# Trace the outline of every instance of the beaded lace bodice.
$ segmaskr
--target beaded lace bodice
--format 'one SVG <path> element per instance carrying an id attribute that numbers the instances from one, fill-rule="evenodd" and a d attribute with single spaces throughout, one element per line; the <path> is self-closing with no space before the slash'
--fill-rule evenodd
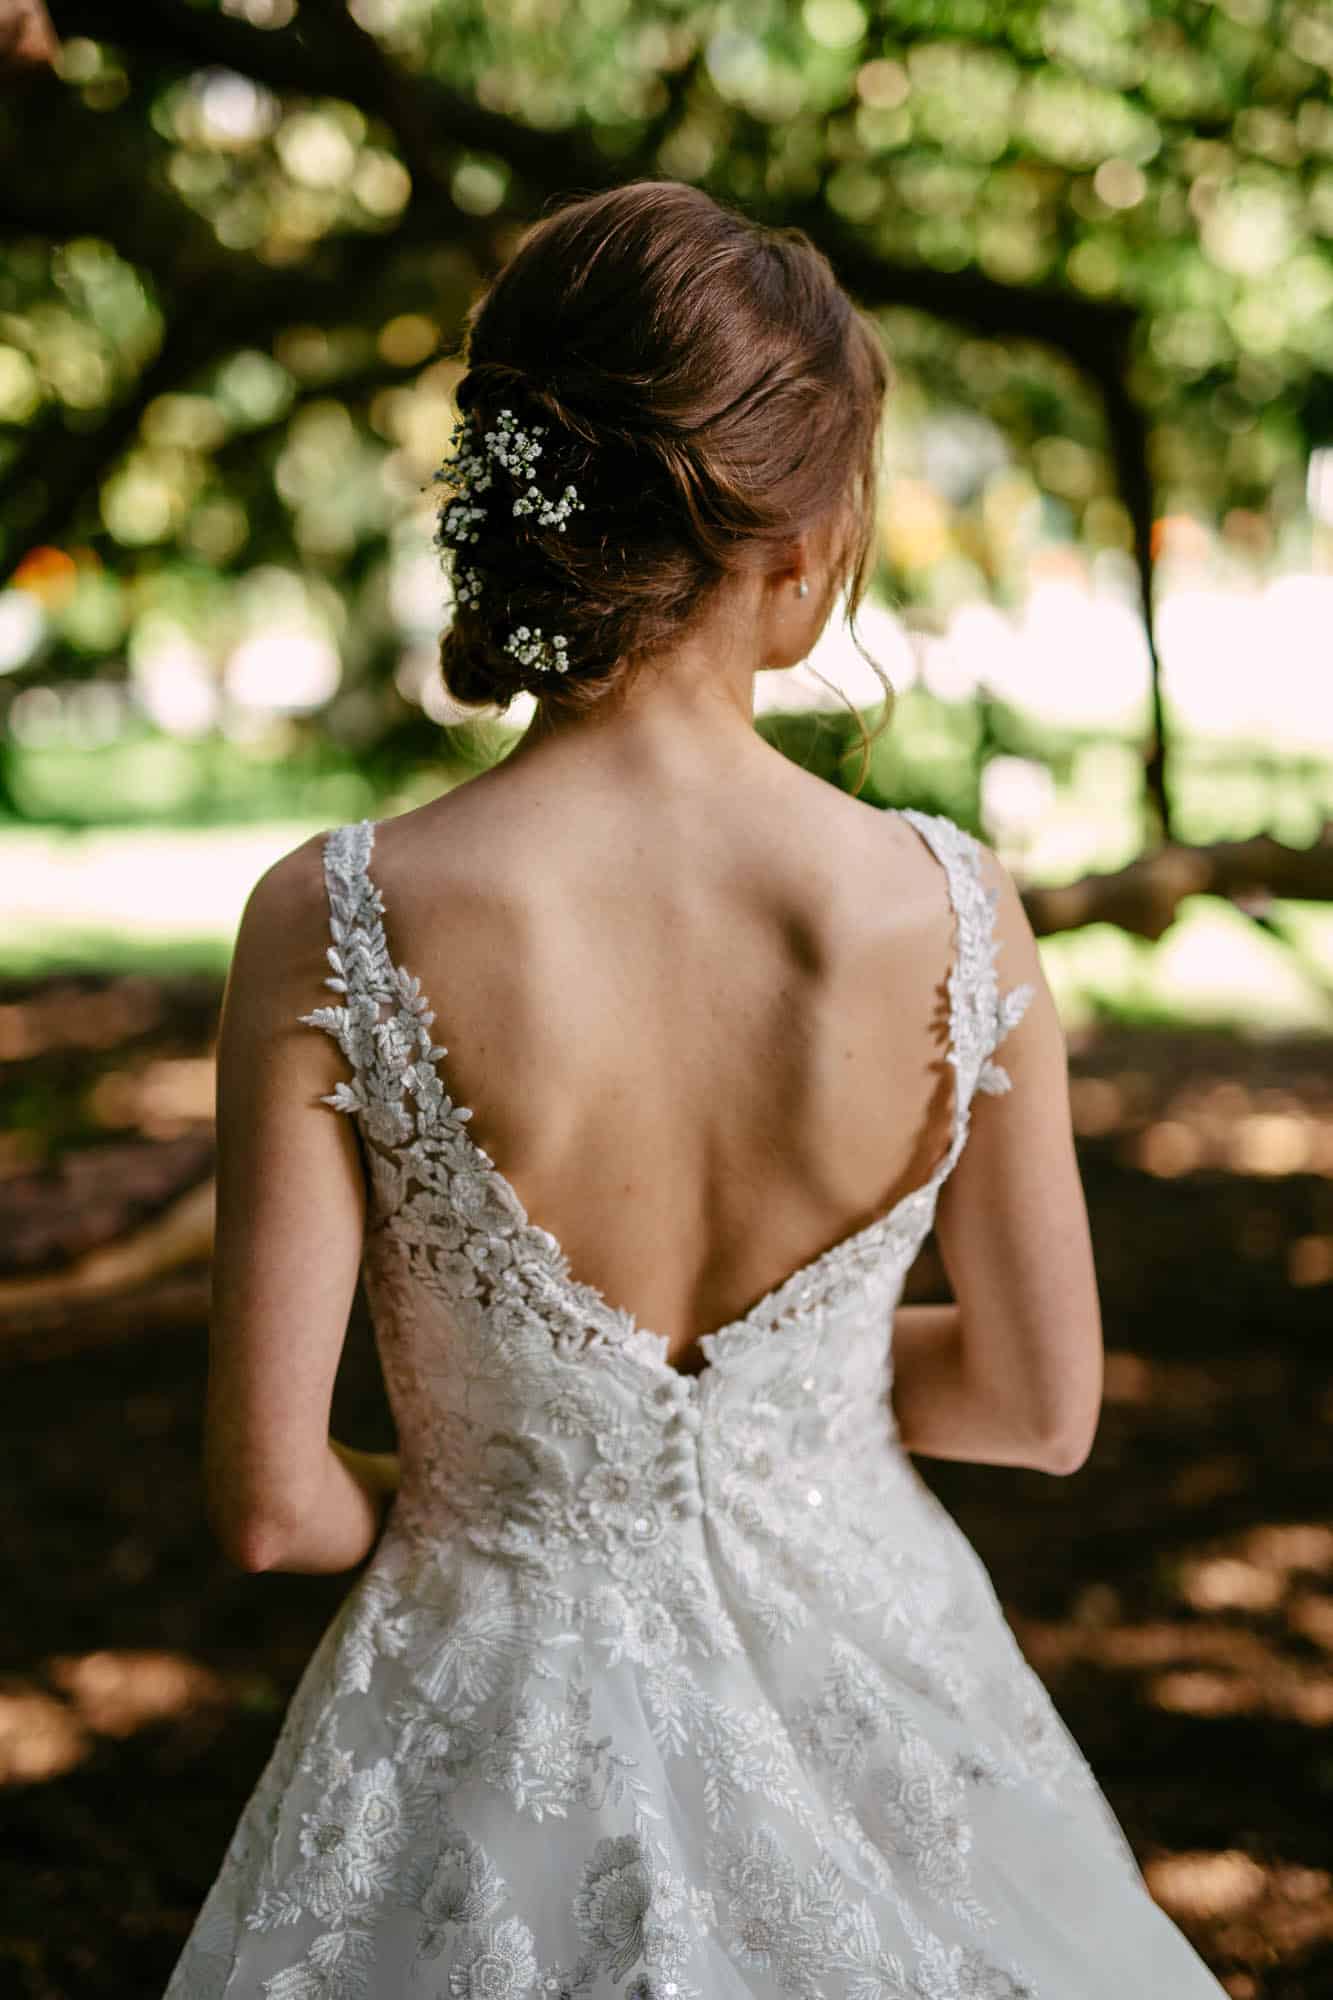
<path id="1" fill-rule="evenodd" d="M 391 959 L 383 922 L 384 902 L 369 873 L 375 825 L 367 820 L 333 830 L 325 849 L 333 938 L 328 985 L 347 999 L 300 1018 L 334 1034 L 355 1075 L 323 1101 L 357 1116 L 372 1147 L 378 1229 L 419 1244 L 426 1217 L 447 1208 L 455 1214 L 440 1225 L 449 1236 L 461 1228 L 471 1246 L 491 1230 L 509 1246 L 504 1290 L 527 1293 L 545 1319 L 556 1316 L 558 1350 L 594 1344 L 618 1348 L 648 1362 L 665 1361 L 666 1340 L 609 1303 L 597 1289 L 574 1278 L 556 1238 L 529 1220 L 513 1187 L 467 1130 L 474 1112 L 448 1096 L 438 1062 L 449 1052 L 429 1034 L 435 1018 L 417 979 Z M 917 827 L 945 867 L 955 919 L 955 950 L 948 977 L 949 1027 L 946 1059 L 955 1072 L 951 1141 L 930 1177 L 885 1213 L 800 1267 L 740 1317 L 702 1337 L 700 1347 L 711 1364 L 723 1346 L 775 1330 L 803 1312 L 826 1309 L 871 1271 L 882 1271 L 902 1248 L 914 1254 L 930 1225 L 937 1195 L 967 1139 L 972 1091 L 1004 1092 L 1010 1078 L 992 1054 L 1000 1038 L 1021 1018 L 1033 990 L 1025 983 L 1000 996 L 995 968 L 994 893 L 981 883 L 974 838 L 943 817 L 902 808 L 899 816 Z"/>
<path id="2" fill-rule="evenodd" d="M 388 949 L 369 820 L 335 829 L 325 841 L 334 1003 L 300 1017 L 335 1037 L 351 1073 L 324 1101 L 358 1121 L 370 1180 L 362 1271 L 399 1441 L 403 1481 L 379 1544 L 309 1666 L 166 2000 L 610 2000 L 1102 2000 L 1130 1992 L 1216 1993 L 1214 1984 L 1153 1985 L 1147 1962 L 1182 1971 L 1106 1802 L 1009 1632 L 981 1563 L 900 1447 L 891 1407 L 893 1309 L 966 1139 L 974 1093 L 1010 1088 L 995 1053 L 1033 989 L 998 989 L 994 910 L 973 837 L 942 816 L 903 812 L 940 861 L 955 918 L 947 1056 L 954 1083 L 950 1142 L 928 1181 L 701 1339 L 698 1375 L 672 1366 L 666 1340 L 573 1275 L 558 1240 L 531 1220 L 448 1092 L 427 996 Z M 1044 1894 L 1077 1906 L 1091 1875 L 1109 1888 L 1105 1983 L 1070 1981 L 1060 1926 L 1032 1925 L 1011 1881 L 1014 1853 L 1039 1855 Z"/>
<path id="3" fill-rule="evenodd" d="M 881 1439 L 891 1418 L 888 1328 L 902 1282 L 932 1222 L 937 1194 L 965 1144 L 974 1089 L 1002 1093 L 1010 1084 L 993 1051 L 1032 997 L 1026 984 L 1000 996 L 995 966 L 994 893 L 982 883 L 977 842 L 950 820 L 908 809 L 902 812 L 941 860 L 954 915 L 955 948 L 949 970 L 947 1060 L 954 1074 L 950 1143 L 929 1178 L 882 1215 L 803 1265 L 740 1316 L 699 1339 L 704 1369 L 687 1376 L 667 1361 L 667 1341 L 573 1275 L 558 1240 L 529 1219 L 513 1187 L 468 1131 L 473 1111 L 450 1098 L 440 1065 L 448 1050 L 431 1039 L 435 1016 L 417 979 L 389 954 L 382 895 L 369 873 L 375 826 L 367 820 L 333 830 L 324 849 L 332 931 L 329 984 L 344 1000 L 301 1017 L 334 1035 L 354 1074 L 324 1101 L 356 1117 L 366 1142 L 372 1183 L 364 1275 L 383 1346 L 402 1449 L 404 1484 L 398 1517 L 433 1519 L 442 1498 L 470 1518 L 475 1537 L 487 1512 L 476 1462 L 483 1412 L 495 1436 L 523 1437 L 534 1538 L 551 1535 L 558 1478 L 620 1426 L 642 1446 L 657 1440 L 650 1411 L 667 1409 L 696 1436 L 704 1412 L 743 1406 L 764 1385 L 812 1440 L 810 1397 L 837 1398 L 844 1423 L 861 1422 L 870 1408 Z M 667 1485 L 676 1515 L 702 1505 L 697 1446 L 691 1446 Z M 512 1486 L 491 1507 L 488 1530 L 507 1536 L 519 1525 Z M 533 1425 L 536 1408 L 568 1410 L 567 1428 Z"/>

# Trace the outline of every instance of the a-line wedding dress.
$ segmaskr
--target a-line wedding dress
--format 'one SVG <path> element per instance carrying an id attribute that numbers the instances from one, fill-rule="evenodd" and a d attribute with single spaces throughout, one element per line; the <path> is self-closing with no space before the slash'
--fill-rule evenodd
<path id="1" fill-rule="evenodd" d="M 1224 1991 L 1150 1895 L 1109 1805 L 1009 1629 L 979 1557 L 916 1472 L 896 1433 L 890 1400 L 893 1310 L 968 1131 L 972 1094 L 1011 1086 L 993 1053 L 1031 994 L 997 987 L 994 907 L 973 837 L 945 816 L 901 810 L 940 861 L 955 920 L 949 991 L 952 1141 L 929 1180 L 701 1341 L 703 1372 L 687 1377 L 666 1359 L 667 1341 L 572 1275 L 559 1242 L 530 1219 L 449 1095 L 427 996 L 392 956 L 372 875 L 373 821 L 338 827 L 324 841 L 336 1002 L 300 1018 L 335 1036 L 352 1073 L 326 1102 L 358 1120 L 372 1179 L 362 1270 L 400 1443 L 402 1484 L 378 1544 L 314 1653 L 167 1989 L 167 2000 L 824 2000 L 1215 2000 Z"/>

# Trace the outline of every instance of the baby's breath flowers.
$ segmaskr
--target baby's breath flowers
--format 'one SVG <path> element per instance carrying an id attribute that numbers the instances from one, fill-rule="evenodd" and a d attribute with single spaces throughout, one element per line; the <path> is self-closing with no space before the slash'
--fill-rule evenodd
<path id="1" fill-rule="evenodd" d="M 460 563 L 459 552 L 466 544 L 478 541 L 478 525 L 485 520 L 486 508 L 472 503 L 471 496 L 489 489 L 493 476 L 485 458 L 468 443 L 469 426 L 465 418 L 458 418 L 450 438 L 451 453 L 434 475 L 434 480 L 448 482 L 455 490 L 455 498 L 442 509 L 437 526 L 436 543 L 452 553 L 454 593 L 458 604 L 476 602 L 481 593 L 482 576 L 474 567 Z"/>
<path id="2" fill-rule="evenodd" d="M 564 635 L 554 634 L 549 642 L 543 637 L 542 628 L 520 625 L 505 643 L 504 650 L 518 659 L 521 664 L 543 671 L 565 672 L 569 664 L 566 650 L 568 642 Z"/>
<path id="3" fill-rule="evenodd" d="M 476 566 L 461 560 L 462 552 L 479 538 L 479 526 L 487 518 L 486 506 L 477 504 L 476 497 L 492 488 L 494 461 L 504 468 L 516 482 L 527 482 L 512 503 L 512 517 L 535 515 L 538 524 L 564 530 L 571 513 L 585 506 L 574 485 L 567 483 L 558 499 L 547 498 L 532 476 L 546 426 L 536 425 L 528 432 L 517 426 L 512 408 L 500 409 L 494 428 L 483 434 L 481 450 L 474 444 L 475 426 L 461 416 L 450 434 L 450 455 L 434 476 L 452 486 L 455 496 L 442 510 L 437 527 L 436 542 L 451 555 L 454 596 L 459 605 L 478 603 L 484 578 Z M 566 672 L 568 640 L 563 634 L 545 638 L 540 627 L 519 626 L 505 643 L 505 651 L 535 670 Z"/>

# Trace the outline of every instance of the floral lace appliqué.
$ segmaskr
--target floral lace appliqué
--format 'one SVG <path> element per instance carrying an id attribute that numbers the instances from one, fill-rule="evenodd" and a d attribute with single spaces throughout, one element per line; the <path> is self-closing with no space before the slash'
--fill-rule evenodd
<path id="1" fill-rule="evenodd" d="M 1096 1991 L 1214 2000 L 1221 1991 L 1153 1905 L 1108 1805 L 1009 1631 L 981 1563 L 902 1451 L 891 1408 L 893 1311 L 967 1131 L 974 1093 L 1011 1087 L 994 1051 L 1027 1007 L 1031 987 L 998 991 L 993 895 L 982 882 L 979 843 L 943 816 L 907 812 L 941 864 L 955 919 L 947 1049 L 955 1080 L 951 1142 L 934 1175 L 893 1209 L 787 1278 L 739 1320 L 705 1338 L 699 1375 L 678 1375 L 659 1337 L 574 1277 L 558 1241 L 530 1219 L 448 1091 L 426 995 L 389 949 L 369 821 L 335 829 L 325 840 L 332 1002 L 301 1017 L 336 1040 L 350 1072 L 323 1101 L 356 1120 L 370 1176 L 363 1276 L 399 1440 L 403 1480 L 380 1541 L 311 1659 L 165 1996 L 172 2000 L 715 2000 L 719 1992 L 818 2000 L 1053 2000 Z M 1085 1982 L 1079 1913 L 1095 1895 L 1121 1957 Z M 1033 1925 L 1003 1884 L 1024 1872 L 1065 1887 Z"/>

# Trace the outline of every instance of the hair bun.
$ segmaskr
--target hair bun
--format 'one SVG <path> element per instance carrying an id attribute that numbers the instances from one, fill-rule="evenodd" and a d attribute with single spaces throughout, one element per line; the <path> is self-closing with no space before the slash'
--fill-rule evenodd
<path id="1" fill-rule="evenodd" d="M 771 230 L 684 182 L 640 181 L 566 201 L 538 221 L 471 312 L 457 407 L 489 432 L 502 409 L 512 409 L 521 431 L 540 433 L 541 456 L 534 480 L 549 509 L 517 513 L 496 502 L 510 490 L 503 478 L 488 485 L 465 559 L 484 580 L 475 601 L 459 602 L 440 646 L 445 684 L 460 702 L 506 704 L 526 688 L 555 710 L 598 702 L 646 659 L 673 647 L 705 614 L 716 586 L 843 507 L 855 526 L 844 551 L 854 611 L 872 548 L 877 435 L 890 369 L 878 334 L 841 288 L 825 256 L 798 230 Z M 564 640 L 568 672 L 544 670 L 511 651 L 519 628 Z M 573 484 L 582 506 L 563 520 L 552 519 L 549 504 Z"/>

